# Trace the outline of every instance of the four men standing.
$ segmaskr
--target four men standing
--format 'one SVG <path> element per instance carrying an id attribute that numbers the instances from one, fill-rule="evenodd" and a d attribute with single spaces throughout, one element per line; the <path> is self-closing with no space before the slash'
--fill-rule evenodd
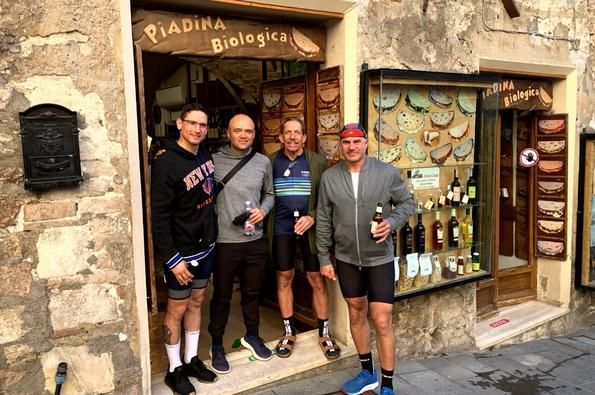
<path id="1" fill-rule="evenodd" d="M 366 156 L 367 138 L 365 131 L 357 124 L 345 125 L 340 134 L 341 151 L 346 159 L 329 170 L 323 157 L 304 148 L 306 138 L 303 121 L 295 117 L 283 121 L 280 139 L 284 148 L 267 158 L 251 151 L 255 136 L 254 122 L 247 116 L 240 114 L 231 119 L 228 130 L 230 144 L 212 157 L 200 144 L 206 136 L 207 115 L 196 106 L 184 106 L 176 124 L 181 133 L 178 142 L 166 144 L 166 151 L 154 161 L 152 169 L 152 191 L 153 235 L 156 252 L 163 262 L 168 293 L 168 302 L 163 327 L 169 366 L 165 382 L 175 393 L 188 394 L 195 390 L 186 376 L 193 376 L 204 382 L 214 382 L 217 377 L 198 359 L 197 352 L 200 329 L 200 313 L 205 288 L 212 272 L 214 287 L 210 308 L 209 332 L 212 338 L 212 369 L 221 374 L 231 371 L 223 345 L 223 337 L 229 314 L 234 281 L 237 275 L 240 281 L 241 303 L 246 333 L 240 341 L 258 360 L 269 360 L 273 355 L 259 336 L 259 301 L 268 251 L 261 223 L 271 211 L 268 233 L 277 270 L 277 293 L 285 331 L 275 349 L 279 357 L 290 357 L 296 340 L 296 331 L 293 318 L 293 298 L 292 285 L 295 274 L 295 251 L 300 246 L 307 278 L 313 290 L 312 301 L 319 323 L 319 343 L 327 359 L 337 358 L 341 351 L 328 332 L 329 311 L 328 292 L 323 276 L 331 280 L 337 279 L 348 306 L 352 336 L 360 357 L 362 372 L 344 385 L 343 391 L 349 394 L 359 394 L 379 386 L 372 362 L 367 314 L 369 309 L 376 329 L 382 377 L 382 394 L 392 394 L 395 342 L 392 326 L 394 284 L 393 245 L 390 233 L 405 224 L 414 209 L 413 200 L 394 167 Z M 384 220 L 375 228 L 374 240 L 370 240 L 370 220 L 377 203 L 382 203 Z M 179 358 L 182 319 L 185 332 L 184 364 Z M 217 198 L 217 214 L 215 210 L 215 179 L 225 182 Z M 337 263 L 336 274 L 330 258 L 332 244 Z"/>

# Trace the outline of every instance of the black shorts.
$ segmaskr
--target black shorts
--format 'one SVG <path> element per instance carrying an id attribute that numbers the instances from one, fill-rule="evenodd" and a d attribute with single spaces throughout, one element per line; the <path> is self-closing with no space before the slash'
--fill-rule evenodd
<path id="1" fill-rule="evenodd" d="M 337 260 L 336 268 L 338 281 L 344 298 L 350 298 L 368 296 L 368 302 L 380 302 L 394 304 L 395 269 L 393 261 L 378 266 L 368 267 L 362 267 Z"/>
<path id="2" fill-rule="evenodd" d="M 308 232 L 307 232 L 298 238 L 294 235 L 278 235 L 273 238 L 273 257 L 277 271 L 287 271 L 295 268 L 295 261 L 296 249 L 298 245 L 302 254 L 304 267 L 304 271 L 309 272 L 319 272 L 320 268 L 318 260 L 316 255 L 311 253 L 308 236 Z"/>
<path id="3" fill-rule="evenodd" d="M 204 257 L 197 259 L 190 259 L 193 257 L 185 257 L 190 273 L 194 276 L 192 282 L 186 285 L 181 285 L 176 278 L 172 271 L 168 267 L 164 267 L 164 278 L 167 288 L 168 297 L 172 299 L 185 299 L 191 296 L 192 289 L 199 289 L 206 288 L 212 272 L 213 271 L 214 255 L 214 247 Z M 181 261 L 178 265 L 183 264 Z"/>

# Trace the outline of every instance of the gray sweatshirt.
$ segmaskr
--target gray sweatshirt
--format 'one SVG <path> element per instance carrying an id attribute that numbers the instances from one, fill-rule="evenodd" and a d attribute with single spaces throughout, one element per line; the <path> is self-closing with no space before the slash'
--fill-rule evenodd
<path id="1" fill-rule="evenodd" d="M 383 216 L 389 223 L 393 231 L 402 227 L 413 213 L 415 208 L 413 199 L 396 168 L 371 157 L 366 157 L 365 164 L 360 171 L 357 198 L 355 198 L 351 176 L 343 161 L 324 172 L 320 181 L 316 226 L 318 255 L 321 266 L 330 264 L 330 249 L 334 239 L 335 245 L 335 257 L 341 261 L 360 266 L 376 266 L 393 261 L 394 244 L 392 237 L 379 244 L 370 238 L 370 223 L 378 202 L 383 204 Z"/>
<path id="2" fill-rule="evenodd" d="M 265 215 L 272 209 L 274 202 L 274 196 L 272 170 L 269 158 L 257 152 L 229 181 L 217 198 L 218 228 L 218 235 L 217 242 L 226 243 L 238 243 L 256 240 L 263 236 L 262 223 L 256 225 L 256 233 L 252 236 L 244 235 L 242 226 L 232 224 L 233 219 L 244 211 L 244 202 L 248 200 L 252 202 L 252 207 L 264 209 Z M 215 178 L 218 182 L 225 177 L 229 172 L 242 158 L 250 153 L 251 149 L 239 154 L 234 153 L 228 145 L 222 148 L 220 152 L 214 154 L 213 159 L 215 166 Z"/>

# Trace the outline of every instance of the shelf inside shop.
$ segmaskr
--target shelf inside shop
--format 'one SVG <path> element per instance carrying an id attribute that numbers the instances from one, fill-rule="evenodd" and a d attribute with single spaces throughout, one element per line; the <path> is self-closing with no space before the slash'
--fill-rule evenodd
<path id="1" fill-rule="evenodd" d="M 462 210 L 467 209 L 465 208 L 481 207 L 486 206 L 486 203 L 480 202 L 476 203 L 470 204 L 462 204 L 458 206 L 444 206 L 440 208 L 435 207 L 429 210 L 425 209 L 422 212 L 422 214 L 430 213 L 440 211 L 450 211 L 451 209 Z M 411 216 L 416 215 L 420 212 L 419 211 L 415 211 L 415 213 Z"/>
<path id="2" fill-rule="evenodd" d="M 451 252 L 463 250 L 468 249 L 476 250 L 478 246 L 479 248 L 483 243 L 479 242 L 475 242 L 475 243 L 467 245 L 460 245 L 456 247 L 452 247 L 444 246 L 442 250 L 428 250 L 423 253 L 430 253 L 434 255 L 438 255 L 445 254 Z M 404 259 L 402 256 L 400 259 Z"/>
<path id="3" fill-rule="evenodd" d="M 467 163 L 445 164 L 437 164 L 433 163 L 427 164 L 418 164 L 415 166 L 397 166 L 397 170 L 409 170 L 423 168 L 432 168 L 436 167 L 441 168 L 449 168 L 464 167 L 483 166 L 487 165 L 487 162 L 475 162 L 471 163 Z"/>
<path id="4" fill-rule="evenodd" d="M 437 289 L 450 287 L 455 285 L 472 281 L 476 281 L 490 276 L 489 272 L 482 270 L 481 270 L 467 274 L 459 275 L 455 278 L 447 279 L 442 278 L 439 282 L 434 283 L 430 283 L 421 287 L 413 288 L 403 291 L 397 291 L 395 285 L 394 300 L 399 300 L 413 295 L 422 294 Z M 445 271 L 445 268 L 441 269 Z"/>

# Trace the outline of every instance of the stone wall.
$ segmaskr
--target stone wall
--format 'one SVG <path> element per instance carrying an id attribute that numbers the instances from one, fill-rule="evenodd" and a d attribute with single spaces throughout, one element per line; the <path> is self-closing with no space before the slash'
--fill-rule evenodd
<path id="1" fill-rule="evenodd" d="M 53 393 L 55 368 L 61 360 L 69 363 L 69 375 L 63 393 L 141 393 L 141 379 L 132 258 L 130 201 L 123 63 L 133 59 L 122 59 L 122 42 L 118 2 L 78 1 L 65 0 L 20 2 L 0 0 L 0 189 L 0 335 L 0 393 Z M 39 103 L 56 103 L 77 112 L 84 182 L 80 186 L 39 192 L 26 191 L 23 186 L 19 113 Z"/>
<path id="2" fill-rule="evenodd" d="M 521 12 L 521 17 L 511 20 L 506 13 L 500 0 L 447 1 L 441 0 L 403 1 L 399 0 L 359 0 L 359 64 L 368 63 L 369 68 L 388 68 L 465 73 L 479 73 L 479 58 L 495 58 L 508 61 L 562 65 L 575 65 L 578 77 L 577 133 L 589 126 L 595 129 L 595 56 L 593 36 L 595 29 L 595 4 L 586 0 L 569 1 L 565 0 L 542 1 L 520 0 L 515 1 Z M 471 284 L 432 294 L 416 297 L 396 303 L 394 316 L 399 357 L 404 358 L 436 355 L 446 351 L 474 348 L 475 306 L 475 285 Z M 595 304 L 592 291 L 571 291 L 570 315 L 530 332 L 525 337 L 512 340 L 520 341 L 541 336 L 561 334 L 595 322 Z M 574 247 L 574 240 L 569 240 L 569 246 Z M 570 196 L 575 202 L 578 196 Z"/>

